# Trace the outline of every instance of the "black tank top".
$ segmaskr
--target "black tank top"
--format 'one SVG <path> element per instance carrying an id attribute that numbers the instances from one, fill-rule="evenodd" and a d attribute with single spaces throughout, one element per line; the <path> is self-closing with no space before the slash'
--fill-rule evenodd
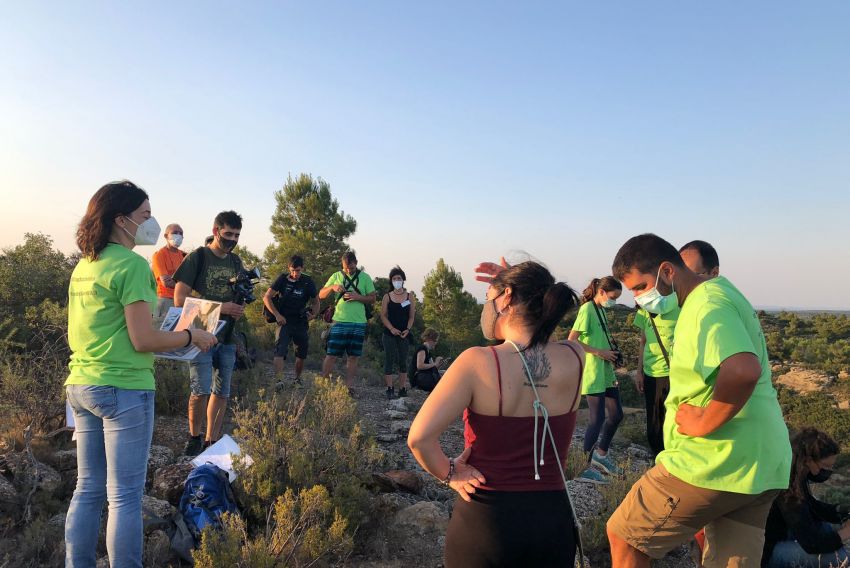
<path id="1" fill-rule="evenodd" d="M 387 294 L 388 298 L 387 317 L 391 325 L 400 331 L 406 330 L 408 324 L 410 309 L 410 305 L 409 300 L 410 296 L 409 291 L 404 301 L 408 302 L 406 306 L 402 307 L 401 303 L 397 303 L 392 300 L 392 293 Z M 390 330 L 384 327 L 384 334 L 391 335 Z"/>

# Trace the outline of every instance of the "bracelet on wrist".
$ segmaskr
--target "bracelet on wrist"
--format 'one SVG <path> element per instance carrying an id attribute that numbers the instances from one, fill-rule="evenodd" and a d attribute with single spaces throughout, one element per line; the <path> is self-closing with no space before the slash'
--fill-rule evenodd
<path id="1" fill-rule="evenodd" d="M 442 482 L 444 485 L 449 486 L 451 480 L 454 474 L 455 470 L 455 464 L 453 458 L 449 458 L 449 469 L 448 473 L 446 477 Z"/>
<path id="2" fill-rule="evenodd" d="M 185 343 L 184 347 L 189 347 L 192 343 L 192 335 L 191 330 L 187 328 L 185 331 L 186 331 L 188 335 L 188 339 L 186 345 Z"/>

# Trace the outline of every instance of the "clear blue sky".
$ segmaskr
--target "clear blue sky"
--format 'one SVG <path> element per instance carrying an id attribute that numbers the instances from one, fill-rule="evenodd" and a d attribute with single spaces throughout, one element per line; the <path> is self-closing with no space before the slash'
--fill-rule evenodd
<path id="1" fill-rule="evenodd" d="M 358 231 L 351 241 L 367 271 L 379 276 L 401 263 L 415 289 L 440 256 L 462 273 L 470 291 L 481 299 L 484 286 L 473 284 L 471 270 L 478 261 L 515 249 L 528 251 L 579 290 L 592 276 L 607 274 L 618 246 L 638 232 L 654 231 L 677 245 L 698 237 L 712 242 L 720 253 L 721 269 L 758 305 L 848 309 L 850 173 L 850 3 L 844 1 L 772 2 L 576 2 L 572 3 L 228 2 L 7 2 L 0 10 L 0 181 L 6 216 L 0 247 L 19 244 L 25 231 L 49 233 L 63 250 L 72 251 L 74 227 L 94 191 L 108 180 L 128 178 L 148 189 L 159 222 L 179 221 L 186 229 L 188 246 L 201 242 L 218 210 L 233 208 L 244 214 L 243 244 L 260 255 L 269 242 L 273 195 L 290 173 L 308 172 L 328 180 L 344 211 L 358 219 Z"/>

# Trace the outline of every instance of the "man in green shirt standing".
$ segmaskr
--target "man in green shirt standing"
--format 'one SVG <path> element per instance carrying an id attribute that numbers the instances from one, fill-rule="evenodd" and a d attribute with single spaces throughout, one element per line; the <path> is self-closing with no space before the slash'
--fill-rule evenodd
<path id="1" fill-rule="evenodd" d="M 234 292 L 228 281 L 243 268 L 240 258 L 232 252 L 241 234 L 242 217 L 233 211 L 224 211 L 215 216 L 213 230 L 213 240 L 208 246 L 200 247 L 187 256 L 177 270 L 173 277 L 176 282 L 174 297 L 175 306 L 182 307 L 187 297 L 193 294 L 207 300 L 222 302 L 220 317 L 228 323 L 220 333 L 218 346 L 208 352 L 199 354 L 189 365 L 191 393 L 188 406 L 189 437 L 184 451 L 185 455 L 195 455 L 219 439 L 230 392 L 230 385 L 236 357 L 236 347 L 233 337 L 234 322 L 243 315 L 244 305 L 233 302 Z M 201 427 L 206 416 L 206 438 L 201 440 Z"/>
<path id="2" fill-rule="evenodd" d="M 335 365 L 337 357 L 347 354 L 345 383 L 351 390 L 357 370 L 358 362 L 362 352 L 367 327 L 366 306 L 374 303 L 377 296 L 372 277 L 357 268 L 357 259 L 354 252 L 348 251 L 342 255 L 342 270 L 333 274 L 319 293 L 319 298 L 324 299 L 332 293 L 336 293 L 332 326 L 329 330 L 327 352 L 322 371 L 325 376 L 329 376 Z"/>
<path id="3" fill-rule="evenodd" d="M 656 235 L 646 234 L 631 238 L 619 249 L 613 264 L 613 275 L 635 294 L 636 302 L 649 313 L 668 313 L 672 304 L 680 307 L 670 365 L 670 392 L 667 398 L 664 428 L 664 450 L 657 456 L 656 463 L 634 486 L 607 523 L 614 567 L 624 568 L 649 566 L 650 558 L 660 559 L 705 526 L 706 541 L 702 559 L 704 566 L 758 566 L 762 553 L 765 523 L 773 498 L 790 483 L 791 450 L 788 434 L 772 383 L 765 341 L 756 312 L 744 296 L 724 277 L 709 279 L 687 269 L 676 248 Z"/>

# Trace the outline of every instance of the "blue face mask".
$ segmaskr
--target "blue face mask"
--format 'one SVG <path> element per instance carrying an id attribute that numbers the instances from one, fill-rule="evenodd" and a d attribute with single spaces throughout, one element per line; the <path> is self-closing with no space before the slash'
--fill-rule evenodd
<path id="1" fill-rule="evenodd" d="M 672 283 L 670 284 L 674 291 L 668 296 L 661 295 L 657 288 L 657 285 L 639 296 L 635 297 L 635 302 L 642 308 L 648 312 L 660 315 L 668 313 L 678 306 L 678 298 Z M 660 265 L 656 279 L 657 281 L 660 277 Z"/>

